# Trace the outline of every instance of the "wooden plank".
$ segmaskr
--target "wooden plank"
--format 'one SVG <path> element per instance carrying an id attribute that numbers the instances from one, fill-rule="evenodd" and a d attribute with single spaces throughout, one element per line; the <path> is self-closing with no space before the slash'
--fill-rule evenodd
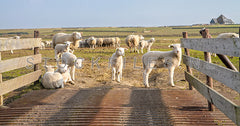
<path id="1" fill-rule="evenodd" d="M 41 38 L 29 38 L 25 39 L 0 39 L 0 51 L 16 50 L 17 49 L 26 49 L 36 47 L 40 47 L 41 45 Z"/>
<path id="2" fill-rule="evenodd" d="M 191 75 L 189 73 L 185 72 L 185 77 L 188 82 L 197 90 L 210 102 L 213 104 L 227 116 L 235 123 L 239 125 L 240 125 L 240 121 L 239 118 L 240 114 L 239 113 L 239 106 L 238 106 L 234 103 L 229 100 L 217 92 L 215 90 L 204 84 L 199 80 Z"/>
<path id="3" fill-rule="evenodd" d="M 4 96 L 0 95 L 0 106 L 4 105 L 3 104 L 3 97 Z M 0 83 L 2 83 L 2 74 L 0 72 Z M 0 53 L 0 62 L 1 60 L 1 51 Z"/>
<path id="4" fill-rule="evenodd" d="M 240 85 L 239 87 L 240 79 L 240 73 L 229 69 L 221 66 L 219 66 L 215 64 L 209 63 L 205 61 L 195 58 L 184 55 L 183 56 L 183 63 L 205 74 L 222 83 L 236 91 L 240 93 Z"/>
<path id="5" fill-rule="evenodd" d="M 36 71 L 23 75 L 19 77 L 17 77 L 13 79 L 0 83 L 0 95 L 2 95 L 14 90 L 24 86 L 33 82 L 37 80 L 38 80 L 42 73 L 41 70 L 37 70 L 39 71 Z"/>
<path id="6" fill-rule="evenodd" d="M 33 55 L 27 56 L 16 58 L 0 61 L 0 73 L 1 73 L 12 70 L 24 67 L 35 64 L 40 63 L 41 63 L 42 59 L 41 54 L 36 54 L 38 55 Z"/>
<path id="7" fill-rule="evenodd" d="M 209 38 L 195 39 L 186 39 L 182 38 L 181 41 L 181 46 L 184 48 L 192 49 L 207 52 L 211 52 L 213 53 L 226 55 L 240 57 L 240 38 L 215 38 L 207 39 Z"/>

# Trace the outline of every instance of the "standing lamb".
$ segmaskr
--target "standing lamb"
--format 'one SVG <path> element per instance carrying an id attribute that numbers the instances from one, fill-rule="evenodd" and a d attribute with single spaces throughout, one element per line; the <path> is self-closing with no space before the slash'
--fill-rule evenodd
<path id="1" fill-rule="evenodd" d="M 103 43 L 103 38 L 96 38 L 96 44 L 98 47 L 102 47 Z"/>
<path id="2" fill-rule="evenodd" d="M 58 88 L 64 88 L 63 77 L 61 73 L 57 72 L 55 72 L 52 66 L 45 66 L 46 70 L 46 72 L 43 76 L 42 80 L 42 84 L 44 88 L 49 88 L 53 89 Z"/>
<path id="3" fill-rule="evenodd" d="M 119 83 L 122 78 L 123 60 L 123 56 L 125 55 L 124 49 L 126 48 L 117 48 L 115 54 L 114 52 L 110 59 L 110 62 L 112 70 L 112 78 L 113 82 L 115 80 L 115 76 L 117 76 L 117 83 L 118 81 Z"/>
<path id="4" fill-rule="evenodd" d="M 59 62 L 59 58 L 60 58 L 63 52 L 70 52 L 70 44 L 73 42 L 68 41 L 63 43 L 66 43 L 64 44 L 57 44 L 55 47 L 55 58 L 57 62 Z"/>
<path id="5" fill-rule="evenodd" d="M 134 50 L 133 49 L 134 52 L 138 52 L 139 54 L 139 50 L 137 48 L 139 44 L 140 39 L 141 40 L 145 38 L 141 35 L 130 35 L 126 37 L 125 42 L 130 49 L 130 53 L 131 51 L 132 53 L 132 47 Z"/>
<path id="6" fill-rule="evenodd" d="M 64 44 L 64 42 L 69 41 L 73 42 L 73 46 L 75 46 L 72 48 L 77 48 L 78 43 L 78 39 L 79 41 L 82 37 L 81 33 L 77 32 L 73 32 L 72 34 L 60 33 L 58 33 L 54 35 L 52 41 L 54 50 L 56 48 L 54 47 L 58 44 Z"/>
<path id="7" fill-rule="evenodd" d="M 96 39 L 93 37 L 89 37 L 91 38 L 88 38 L 87 42 L 90 47 L 90 48 L 94 49 L 96 46 Z"/>
<path id="8" fill-rule="evenodd" d="M 152 45 L 155 41 L 155 40 L 156 39 L 152 38 L 149 40 L 141 40 L 139 43 L 139 51 L 141 48 L 141 53 L 143 53 L 143 48 L 146 47 L 147 47 L 147 52 L 149 52 Z"/>
<path id="9" fill-rule="evenodd" d="M 181 57 L 182 55 L 181 48 L 180 44 L 173 44 L 168 46 L 174 49 L 171 51 L 151 51 L 146 53 L 142 56 L 143 68 L 144 68 L 143 75 L 143 82 L 145 86 L 145 87 L 149 87 L 148 78 L 150 73 L 154 67 L 159 68 L 164 68 L 162 67 L 168 68 L 169 73 L 169 77 L 171 86 L 175 86 L 173 81 L 174 71 L 175 67 L 179 66 L 181 62 Z"/>
<path id="10" fill-rule="evenodd" d="M 73 54 L 69 52 L 64 52 L 62 55 L 62 64 L 67 64 L 70 69 L 70 72 L 71 78 L 74 82 L 75 78 L 75 67 L 80 68 L 82 67 L 82 63 L 84 59 L 82 58 L 78 58 Z"/>

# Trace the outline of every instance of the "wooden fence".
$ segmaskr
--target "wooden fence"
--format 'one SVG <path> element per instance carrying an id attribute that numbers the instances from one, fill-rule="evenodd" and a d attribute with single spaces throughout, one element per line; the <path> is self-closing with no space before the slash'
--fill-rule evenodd
<path id="1" fill-rule="evenodd" d="M 240 39 L 238 38 L 228 38 L 224 39 L 216 38 L 211 38 L 191 39 L 187 38 L 185 34 L 184 36 L 185 36 L 181 41 L 181 46 L 186 49 L 185 50 L 185 55 L 183 55 L 183 62 L 187 67 L 187 71 L 185 71 L 185 77 L 188 82 L 192 86 L 199 92 L 207 99 L 209 103 L 213 104 L 216 107 L 232 120 L 235 123 L 240 126 L 240 106 L 237 105 L 213 89 L 212 87 L 205 84 L 195 77 L 192 74 L 191 68 L 193 68 L 203 73 L 209 77 L 214 79 L 222 83 L 232 89 L 240 93 L 240 73 L 231 69 L 214 64 L 211 63 L 205 59 L 206 61 L 201 60 L 196 58 L 190 57 L 189 51 L 188 49 L 198 50 L 200 51 L 226 55 L 231 56 L 240 57 Z M 208 79 L 207 82 L 208 84 Z"/>
<path id="2" fill-rule="evenodd" d="M 41 40 L 41 38 L 30 38 L 26 39 L 0 39 L 0 105 L 3 105 L 3 95 L 9 92 L 24 86 L 33 82 L 37 81 L 41 75 L 41 70 L 38 69 L 38 64 L 41 63 L 42 59 L 42 57 L 38 50 L 40 46 Z M 2 73 L 12 70 L 13 70 L 28 66 L 29 65 L 28 58 L 29 58 L 33 59 L 31 63 L 35 64 L 34 67 L 34 72 L 29 73 L 6 81 L 2 82 Z M 1 52 L 4 51 L 14 50 L 23 49 L 29 49 L 33 48 L 34 46 L 34 55 L 27 56 L 21 57 L 5 60 L 1 60 Z"/>

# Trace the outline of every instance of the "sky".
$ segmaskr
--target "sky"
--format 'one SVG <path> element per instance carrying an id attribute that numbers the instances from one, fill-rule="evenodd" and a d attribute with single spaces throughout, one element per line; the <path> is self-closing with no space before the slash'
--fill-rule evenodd
<path id="1" fill-rule="evenodd" d="M 10 29 L 33 28 L 50 28 L 73 27 L 119 27 L 142 26 L 147 27 L 170 26 L 184 25 L 201 24 L 209 24 L 210 20 L 217 17 L 222 14 L 231 19 L 236 23 L 240 23 L 240 0 L 0 0 L 0 29 Z"/>

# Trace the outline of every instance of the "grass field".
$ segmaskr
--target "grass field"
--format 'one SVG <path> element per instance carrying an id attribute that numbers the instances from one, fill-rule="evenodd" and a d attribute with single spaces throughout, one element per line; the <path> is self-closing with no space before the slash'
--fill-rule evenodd
<path id="1" fill-rule="evenodd" d="M 123 47 L 127 47 L 124 41 L 125 37 L 130 34 L 141 34 L 147 39 L 154 37 L 156 40 L 152 47 L 152 50 L 159 50 L 163 51 L 170 50 L 167 46 L 173 43 L 180 43 L 180 38 L 182 38 L 182 32 L 187 31 L 190 38 L 201 38 L 199 30 L 204 27 L 211 29 L 209 31 L 212 36 L 215 37 L 220 33 L 229 32 L 233 32 L 238 33 L 240 25 L 209 25 L 205 26 L 183 26 L 161 27 L 124 27 L 120 28 L 114 27 L 82 28 L 55 28 L 33 29 L 5 29 L 0 30 L 0 37 L 11 37 L 17 35 L 19 35 L 23 38 L 33 38 L 33 30 L 39 30 L 40 34 L 40 38 L 44 40 L 51 40 L 53 35 L 59 32 L 71 33 L 75 31 L 82 32 L 84 40 L 90 36 L 103 37 L 111 37 L 115 36 L 120 38 L 122 42 L 121 45 Z M 141 58 L 142 54 L 132 53 L 126 52 L 125 61 L 126 59 L 125 68 L 123 71 L 123 80 L 120 84 L 115 82 L 111 82 L 111 70 L 109 67 L 109 59 L 116 49 L 112 47 L 103 47 L 101 48 L 97 48 L 94 50 L 87 48 L 80 48 L 74 51 L 74 53 L 77 57 L 81 57 L 85 59 L 82 69 L 77 69 L 76 74 L 79 78 L 76 79 L 76 82 L 80 85 L 67 85 L 66 88 L 83 88 L 100 86 L 104 86 L 123 85 L 137 87 L 143 87 L 142 82 L 142 68 Z M 167 85 L 168 79 L 168 73 L 166 69 L 157 69 L 152 71 L 149 78 L 151 86 L 162 89 L 172 89 L 169 85 Z M 177 68 L 174 75 L 175 79 L 174 80 L 177 86 L 173 89 L 188 89 L 188 85 L 184 78 L 184 73 L 185 67 L 182 63 L 182 68 Z M 37 90 L 42 89 L 41 84 L 33 85 L 24 88 L 16 94 L 17 93 L 10 93 L 5 95 L 6 100 L 6 104 L 12 101 L 13 99 L 18 98 L 25 93 L 32 90 Z M 33 54 L 33 50 L 15 50 L 13 55 L 8 51 L 2 52 L 2 60 Z M 3 73 L 3 81 L 28 73 L 32 71 L 25 68 L 15 70 Z M 50 48 L 43 50 L 39 50 L 43 58 L 49 58 L 47 61 L 47 65 L 56 65 L 56 62 L 54 60 L 54 50 Z M 217 90 L 221 91 L 230 92 L 233 94 L 233 98 L 239 102 L 240 98 L 239 94 L 229 89 L 225 90 L 225 86 L 219 84 L 219 83 L 215 81 Z M 203 52 L 192 50 L 190 50 L 190 55 L 200 59 L 204 59 Z M 230 59 L 239 70 L 239 57 L 235 57 Z M 222 62 L 216 57 L 212 57 L 212 62 L 216 64 L 224 66 Z M 205 77 L 201 73 L 194 71 L 194 75 L 205 81 Z M 98 61 L 99 69 L 96 64 L 92 65 L 92 60 L 97 60 L 95 59 L 100 58 L 99 63 Z M 44 71 L 45 71 L 42 65 L 44 65 L 44 59 L 40 67 Z M 28 33 L 23 35 L 17 34 L 21 32 Z M 147 52 L 145 48 L 144 53 Z"/>

